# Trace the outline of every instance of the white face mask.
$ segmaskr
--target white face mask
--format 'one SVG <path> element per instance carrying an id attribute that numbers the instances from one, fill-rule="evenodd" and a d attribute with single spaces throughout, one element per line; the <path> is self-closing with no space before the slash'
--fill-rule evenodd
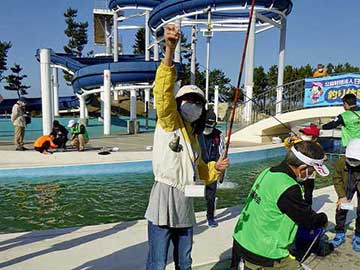
<path id="1" fill-rule="evenodd" d="M 202 113 L 203 107 L 201 104 L 192 103 L 184 101 L 183 101 L 180 107 L 180 111 L 182 118 L 186 121 L 191 123 L 194 122 L 199 119 Z"/>
<path id="2" fill-rule="evenodd" d="M 303 134 L 301 134 L 300 138 L 304 141 L 312 141 L 312 136 L 307 135 Z"/>
<path id="3" fill-rule="evenodd" d="M 206 127 L 203 132 L 204 135 L 208 135 L 212 133 L 213 132 L 213 128 L 210 128 Z"/>

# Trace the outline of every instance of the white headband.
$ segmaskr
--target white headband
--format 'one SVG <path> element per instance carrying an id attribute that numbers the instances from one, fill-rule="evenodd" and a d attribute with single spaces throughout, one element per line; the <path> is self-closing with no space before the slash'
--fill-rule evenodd
<path id="1" fill-rule="evenodd" d="M 324 165 L 325 157 L 322 159 L 314 159 L 310 158 L 307 156 L 296 150 L 295 147 L 291 147 L 291 149 L 290 149 L 299 160 L 303 162 L 307 165 L 312 166 L 321 176 L 325 176 L 329 175 L 329 171 L 325 164 Z"/>
<path id="2" fill-rule="evenodd" d="M 296 150 L 295 147 L 291 147 L 290 151 L 291 150 L 294 153 L 296 157 L 307 165 L 311 166 L 320 165 L 320 166 L 323 165 L 325 159 L 319 159 L 321 160 L 315 159 L 309 158 L 309 157 Z"/>

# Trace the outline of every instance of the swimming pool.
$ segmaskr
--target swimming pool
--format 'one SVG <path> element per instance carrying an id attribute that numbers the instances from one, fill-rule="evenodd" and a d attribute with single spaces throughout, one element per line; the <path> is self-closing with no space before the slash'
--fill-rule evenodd
<path id="1" fill-rule="evenodd" d="M 123 221 L 142 219 L 147 206 L 149 193 L 153 184 L 153 176 L 151 170 L 151 161 L 139 163 L 135 162 L 114 164 L 88 165 L 94 171 L 79 170 L 79 166 L 74 166 L 73 170 L 62 167 L 57 168 L 65 174 L 58 174 L 50 168 L 11 170 L 0 179 L 0 232 L 5 233 L 100 224 Z M 232 165 L 227 172 L 226 179 L 217 192 L 218 202 L 218 208 L 234 206 L 243 203 L 253 182 L 260 171 L 281 161 L 280 155 L 285 151 L 281 148 L 251 152 L 236 153 L 230 155 Z M 207 209 L 203 198 L 195 198 L 195 211 L 201 211 Z M 317 182 L 317 186 L 327 186 L 330 182 L 330 177 Z M 259 162 L 260 156 L 267 157 L 262 151 L 266 151 L 268 158 Z M 251 162 L 241 162 L 246 155 Z"/>

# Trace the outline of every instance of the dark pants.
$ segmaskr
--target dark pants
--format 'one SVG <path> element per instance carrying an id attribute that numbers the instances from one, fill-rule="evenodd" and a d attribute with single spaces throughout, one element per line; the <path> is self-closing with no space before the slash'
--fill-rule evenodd
<path id="1" fill-rule="evenodd" d="M 43 153 L 43 152 L 48 150 L 50 146 L 50 142 L 48 141 L 46 141 L 46 143 L 45 141 L 41 147 L 34 147 L 36 151 L 41 152 L 39 153 Z"/>
<path id="2" fill-rule="evenodd" d="M 235 240 L 233 242 L 232 252 L 232 256 L 230 268 L 232 270 L 238 270 L 239 268 L 240 263 L 242 259 L 245 264 L 244 269 L 247 270 L 264 270 L 268 269 L 287 270 L 297 270 L 299 266 L 299 263 L 293 258 L 289 256 L 274 262 L 270 265 L 266 267 L 251 263 L 243 259 L 238 249 L 239 246 Z"/>
<path id="3" fill-rule="evenodd" d="M 68 138 L 66 137 L 59 137 L 54 139 L 54 144 L 55 144 L 60 148 L 64 148 L 65 150 L 66 146 L 66 142 L 68 141 Z"/>
<path id="4" fill-rule="evenodd" d="M 306 202 L 310 205 L 312 205 L 313 197 L 314 183 L 314 179 L 309 179 L 305 181 L 302 184 L 304 188 L 304 198 Z"/>
<path id="5" fill-rule="evenodd" d="M 335 219 L 336 217 L 336 222 L 335 231 L 338 233 L 345 233 L 345 230 L 346 218 L 348 210 L 338 209 L 337 208 Z M 360 195 L 359 191 L 356 192 L 358 201 L 357 214 L 355 228 L 355 234 L 356 236 L 360 236 Z"/>
<path id="6" fill-rule="evenodd" d="M 172 242 L 174 247 L 173 252 L 173 257 L 175 265 L 175 270 L 191 270 L 192 259 L 191 257 L 193 234 L 193 227 L 183 228 L 172 228 L 165 226 L 159 226 L 152 224 L 149 220 L 148 225 L 148 241 L 149 249 L 147 261 L 146 270 L 165 270 L 167 262 L 167 258 L 170 242 Z"/>
<path id="7" fill-rule="evenodd" d="M 207 219 L 214 219 L 215 206 L 215 202 L 217 186 L 217 182 L 214 182 L 206 186 L 205 191 L 205 198 L 207 202 Z"/>

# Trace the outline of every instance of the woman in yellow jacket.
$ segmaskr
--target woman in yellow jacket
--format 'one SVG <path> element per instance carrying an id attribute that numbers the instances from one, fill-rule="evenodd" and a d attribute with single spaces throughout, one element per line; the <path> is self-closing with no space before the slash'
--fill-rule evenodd
<path id="1" fill-rule="evenodd" d="M 203 180 L 208 183 L 216 180 L 228 166 L 228 159 L 221 158 L 216 162 L 204 163 L 201 158 L 201 151 L 196 134 L 201 133 L 205 122 L 205 100 L 203 91 L 196 86 L 192 85 L 184 86 L 174 95 L 176 71 L 172 61 L 174 53 L 180 34 L 175 25 L 171 24 L 165 27 L 164 35 L 166 43 L 165 57 L 159 67 L 155 79 L 154 96 L 158 119 L 154 135 L 153 152 L 153 169 L 155 180 L 151 192 L 145 217 L 148 221 L 148 241 L 149 249 L 146 270 L 162 270 L 166 268 L 168 250 L 171 241 L 174 247 L 173 258 L 176 270 L 187 270 L 191 269 L 192 260 L 191 256 L 193 232 L 193 227 L 196 223 L 193 202 L 193 198 L 185 197 L 185 186 L 193 185 L 195 180 Z"/>
<path id="2" fill-rule="evenodd" d="M 57 144 L 56 146 L 53 141 L 54 137 L 53 135 L 43 135 L 36 140 L 34 144 L 34 149 L 39 152 L 43 154 L 51 154 L 48 150 L 49 148 L 53 148 L 53 149 L 57 148 Z"/>

